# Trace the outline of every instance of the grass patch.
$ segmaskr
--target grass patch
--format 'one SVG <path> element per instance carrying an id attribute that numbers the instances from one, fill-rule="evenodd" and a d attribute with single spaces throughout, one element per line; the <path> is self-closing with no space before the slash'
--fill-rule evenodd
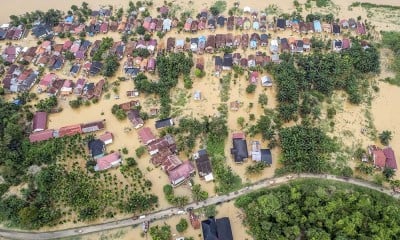
<path id="1" fill-rule="evenodd" d="M 231 75 L 230 73 L 224 76 L 225 77 L 220 78 L 220 83 L 221 87 L 220 94 L 220 98 L 222 102 L 227 102 L 229 99 L 229 93 L 230 87 Z"/>
<path id="2" fill-rule="evenodd" d="M 400 76 L 397 76 L 393 78 L 388 77 L 384 79 L 382 79 L 382 81 L 388 83 L 392 85 L 399 86 L 400 88 Z"/>

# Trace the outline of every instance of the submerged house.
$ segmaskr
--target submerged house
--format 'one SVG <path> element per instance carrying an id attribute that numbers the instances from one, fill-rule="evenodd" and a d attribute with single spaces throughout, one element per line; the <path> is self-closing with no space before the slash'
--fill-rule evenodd
<path id="1" fill-rule="evenodd" d="M 247 141 L 246 141 L 244 133 L 234 133 L 232 137 L 232 143 L 233 147 L 231 149 L 231 154 L 233 155 L 235 163 L 242 163 L 248 158 L 248 154 Z"/>
<path id="2" fill-rule="evenodd" d="M 204 178 L 205 181 L 212 181 L 214 178 L 212 173 L 212 169 L 211 162 L 208 155 L 207 151 L 205 149 L 201 149 L 203 150 L 199 150 L 195 155 L 194 153 L 193 157 L 195 161 L 199 176 L 202 178 Z"/>
<path id="3" fill-rule="evenodd" d="M 231 226 L 229 218 L 225 217 L 224 218 L 216 219 L 213 217 L 208 218 L 208 219 L 201 222 L 202 229 L 202 233 L 204 240 L 215 240 L 219 239 L 224 240 L 233 240 L 233 238 Z"/>
<path id="4" fill-rule="evenodd" d="M 98 163 L 94 166 L 94 170 L 97 171 L 101 171 L 106 170 L 110 168 L 119 166 L 122 162 L 122 160 L 120 154 L 116 152 L 114 152 L 112 153 L 107 155 L 99 158 L 95 161 Z"/>

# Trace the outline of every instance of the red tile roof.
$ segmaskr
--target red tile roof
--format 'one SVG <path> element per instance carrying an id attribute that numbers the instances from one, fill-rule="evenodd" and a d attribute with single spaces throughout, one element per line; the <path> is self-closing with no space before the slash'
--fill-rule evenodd
<path id="1" fill-rule="evenodd" d="M 233 133 L 232 138 L 233 139 L 245 139 L 245 134 L 243 132 L 239 132 L 237 133 Z"/>
<path id="2" fill-rule="evenodd" d="M 54 130 L 50 129 L 42 131 L 32 133 L 29 135 L 29 139 L 31 143 L 36 142 L 44 141 L 53 138 L 53 134 Z"/>
<path id="3" fill-rule="evenodd" d="M 372 151 L 373 158 L 374 162 L 374 165 L 381 168 L 385 167 L 386 158 L 384 152 L 383 153 L 382 149 L 377 148 L 373 150 Z"/>
<path id="4" fill-rule="evenodd" d="M 393 169 L 397 169 L 397 164 L 394 152 L 392 148 L 390 147 L 383 149 L 383 152 L 386 158 L 386 163 L 385 167 Z"/>
<path id="5" fill-rule="evenodd" d="M 156 139 L 155 135 L 154 135 L 149 127 L 147 127 L 140 129 L 138 132 L 139 138 L 142 143 L 146 145 L 147 145 L 152 142 Z"/>
<path id="6" fill-rule="evenodd" d="M 188 161 L 184 163 L 177 167 L 173 170 L 169 172 L 169 178 L 171 182 L 171 184 L 176 185 L 180 184 L 182 182 L 187 179 L 193 174 L 195 170 L 192 164 Z"/>
<path id="7" fill-rule="evenodd" d="M 82 133 L 82 129 L 80 124 L 75 124 L 77 125 L 72 125 L 63 127 L 59 129 L 59 137 L 67 136 L 71 136 L 77 134 Z"/>
<path id="8" fill-rule="evenodd" d="M 45 130 L 47 125 L 47 113 L 45 112 L 36 112 L 33 119 L 32 126 L 32 131 L 35 132 Z"/>
<path id="9" fill-rule="evenodd" d="M 95 170 L 98 171 L 105 170 L 111 168 L 111 167 L 119 165 L 121 161 L 121 156 L 116 152 L 115 152 L 99 158 L 97 160 L 97 165 L 95 166 Z"/>
<path id="10" fill-rule="evenodd" d="M 113 138 L 113 134 L 110 132 L 105 132 L 105 133 L 99 136 L 99 140 L 103 141 L 105 143 L 111 140 L 112 143 Z"/>

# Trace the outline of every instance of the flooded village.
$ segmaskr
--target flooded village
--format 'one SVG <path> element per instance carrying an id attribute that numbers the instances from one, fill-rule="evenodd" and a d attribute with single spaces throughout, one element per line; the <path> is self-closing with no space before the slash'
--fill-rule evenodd
<path id="1" fill-rule="evenodd" d="M 287 55 L 309 55 L 319 48 L 326 52 L 342 53 L 350 50 L 354 41 L 366 50 L 380 39 L 379 30 L 392 30 L 393 24 L 370 20 L 362 9 L 349 10 L 347 1 L 334 1 L 330 7 L 320 10 L 322 18 L 309 19 L 289 14 L 296 9 L 292 1 L 274 1 L 270 4 L 255 1 L 243 2 L 225 2 L 222 11 L 217 11 L 204 1 L 177 2 L 159 1 L 129 3 L 122 1 L 110 2 L 101 0 L 84 5 L 77 1 L 70 1 L 74 6 L 61 6 L 60 21 L 52 25 L 39 19 L 27 24 L 6 23 L 0 26 L 1 80 L 5 100 L 19 106 L 27 97 L 33 113 L 27 127 L 26 136 L 30 143 L 38 145 L 57 139 L 76 137 L 82 140 L 83 155 L 62 161 L 66 170 L 71 171 L 77 167 L 89 175 L 113 179 L 119 189 L 136 189 L 141 193 L 156 196 L 159 201 L 144 211 L 137 211 L 133 214 L 120 210 L 86 221 L 78 221 L 77 213 L 68 213 L 61 224 L 41 227 L 39 231 L 58 230 L 132 217 L 137 219 L 149 213 L 177 206 L 181 207 L 191 202 L 200 202 L 220 193 L 221 166 L 239 177 L 239 188 L 273 176 L 280 167 L 281 149 L 273 139 L 266 140 L 264 133 L 255 131 L 253 126 L 279 106 L 277 85 L 269 66 L 280 64 Z M 400 179 L 395 155 L 400 152 L 399 121 L 400 112 L 392 103 L 399 97 L 400 89 L 380 80 L 391 75 L 388 64 L 382 64 L 380 75 L 373 77 L 380 90 L 371 94 L 371 103 L 356 105 L 348 103 L 343 91 L 335 92 L 324 108 L 335 106 L 336 115 L 332 121 L 323 113 L 319 124 L 328 134 L 339 141 L 348 152 L 363 149 L 360 160 L 344 151 L 343 156 L 355 172 L 355 176 L 370 178 L 355 170 L 362 160 L 377 172 L 390 167 L 393 171 L 394 179 Z M 232 201 L 199 210 L 184 209 L 179 213 L 135 227 L 82 236 L 86 239 L 97 239 L 102 236 L 118 239 L 142 239 L 152 226 L 170 225 L 173 239 L 205 239 L 219 232 L 228 239 L 253 239 L 242 224 L 245 217 Z M 158 67 L 168 65 L 159 61 L 161 57 L 172 54 L 181 54 L 193 61 L 189 73 L 180 74 L 175 85 L 169 89 L 169 114 L 165 115 L 164 95 L 154 90 L 163 79 Z M 216 167 L 214 152 L 209 151 L 208 136 L 199 130 L 220 116 L 226 119 L 227 136 L 223 143 L 223 161 Z M 377 140 L 377 132 L 389 130 L 393 133 L 390 144 L 384 145 Z M 6 195 L 17 194 L 28 185 L 22 184 L 8 188 Z M 139 82 L 148 81 L 151 87 L 144 91 Z M 188 224 L 183 232 L 178 230 L 183 218 Z M 288 121 L 284 126 L 298 125 L 300 121 Z M 184 123 L 191 126 L 193 131 L 185 132 Z M 125 176 L 132 173 L 136 182 Z M 312 1 L 314 10 L 319 10 Z M 375 142 L 371 137 L 375 133 Z"/>

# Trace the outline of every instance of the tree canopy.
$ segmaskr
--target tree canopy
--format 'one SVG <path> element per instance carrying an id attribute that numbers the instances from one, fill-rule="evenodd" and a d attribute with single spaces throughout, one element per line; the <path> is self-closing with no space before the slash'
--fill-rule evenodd
<path id="1" fill-rule="evenodd" d="M 339 239 L 396 239 L 400 232 L 400 205 L 395 199 L 379 192 L 349 184 L 325 180 L 305 179 L 272 189 L 267 189 L 240 197 L 236 200 L 235 205 L 244 210 L 246 217 L 245 222 L 255 240 L 298 239 L 316 239 L 320 240 Z"/>

